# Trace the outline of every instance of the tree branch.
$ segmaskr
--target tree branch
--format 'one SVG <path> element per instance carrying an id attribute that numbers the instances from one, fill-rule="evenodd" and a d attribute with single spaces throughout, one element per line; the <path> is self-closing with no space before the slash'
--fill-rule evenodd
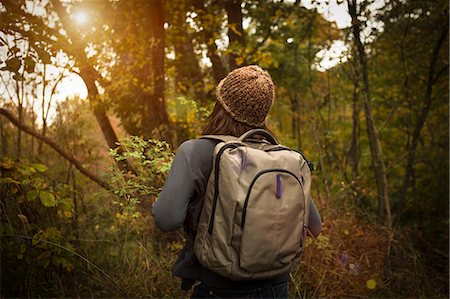
<path id="1" fill-rule="evenodd" d="M 104 103 L 100 100 L 100 96 L 95 81 L 99 82 L 102 77 L 89 61 L 84 51 L 86 47 L 86 42 L 80 39 L 76 30 L 70 22 L 70 18 L 66 10 L 63 6 L 60 0 L 51 0 L 51 3 L 58 17 L 63 29 L 66 31 L 67 38 L 71 40 L 71 46 L 68 50 L 68 52 L 75 57 L 75 60 L 80 70 L 79 75 L 84 82 L 88 91 L 88 95 L 95 117 L 109 148 L 113 149 L 117 148 L 118 138 L 106 113 L 106 108 Z M 122 161 L 115 161 L 120 169 L 126 171 L 130 171 L 134 174 L 138 173 L 126 159 Z M 123 149 L 119 146 L 118 151 L 119 153 L 123 152 Z"/>
<path id="2" fill-rule="evenodd" d="M 0 114 L 7 118 L 10 122 L 18 128 L 26 133 L 31 135 L 47 144 L 65 159 L 77 168 L 80 172 L 99 185 L 107 190 L 112 190 L 111 186 L 100 178 L 82 166 L 80 162 L 78 161 L 70 154 L 63 149 L 57 144 L 49 138 L 37 132 L 33 129 L 29 127 L 22 123 L 8 111 L 6 109 L 0 108 Z"/>

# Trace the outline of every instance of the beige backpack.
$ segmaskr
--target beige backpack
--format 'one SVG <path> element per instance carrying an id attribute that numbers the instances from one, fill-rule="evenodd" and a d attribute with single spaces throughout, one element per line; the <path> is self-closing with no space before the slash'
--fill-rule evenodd
<path id="1" fill-rule="evenodd" d="M 195 253 L 200 263 L 206 268 L 232 280 L 263 279 L 289 272 L 293 264 L 301 255 L 306 234 L 309 215 L 311 175 L 312 164 L 300 153 L 279 144 L 273 136 L 265 130 L 255 129 L 247 132 L 239 138 L 228 136 L 203 136 L 207 138 L 222 140 L 214 148 L 213 167 L 208 183 L 194 246 Z M 251 138 L 258 135 L 268 141 L 259 141 Z"/>

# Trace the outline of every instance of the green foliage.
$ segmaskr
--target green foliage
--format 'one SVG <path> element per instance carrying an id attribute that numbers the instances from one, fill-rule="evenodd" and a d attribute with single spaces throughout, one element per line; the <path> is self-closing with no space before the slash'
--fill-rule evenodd
<path id="1" fill-rule="evenodd" d="M 156 197 L 159 193 L 163 184 L 165 176 L 168 172 L 173 159 L 173 155 L 167 142 L 152 139 L 147 141 L 137 136 L 130 136 L 119 142 L 119 147 L 114 150 L 110 150 L 110 155 L 117 161 L 127 160 L 132 164 L 137 173 L 136 175 L 128 172 L 111 169 L 111 181 L 115 187 L 113 192 L 120 200 L 115 202 L 121 207 L 126 208 L 128 213 L 131 213 L 134 218 L 138 217 L 141 215 L 134 211 L 136 205 L 140 203 L 142 198 Z M 124 151 L 119 152 L 119 148 Z"/>
<path id="2" fill-rule="evenodd" d="M 6 197 L 13 196 L 18 203 L 24 203 L 29 202 L 35 205 L 38 198 L 41 204 L 46 207 L 56 207 L 58 212 L 62 215 L 71 213 L 72 203 L 70 198 L 72 191 L 68 185 L 56 183 L 52 183 L 46 175 L 47 169 L 45 165 L 38 163 L 31 163 L 25 160 L 16 162 L 5 157 L 0 158 L 0 168 L 1 172 L 0 183 Z"/>
<path id="3" fill-rule="evenodd" d="M 74 250 L 73 246 L 68 242 L 64 242 L 61 231 L 60 231 L 54 227 L 51 227 L 45 230 L 41 230 L 33 236 L 32 241 L 32 245 L 33 247 L 41 249 L 42 253 L 38 255 L 37 259 L 38 265 L 46 269 L 51 264 L 56 267 L 61 267 L 65 270 L 70 272 L 74 268 L 71 260 L 73 257 L 72 253 Z"/>
<path id="4" fill-rule="evenodd" d="M 67 185 L 52 181 L 47 175 L 47 166 L 40 163 L 31 163 L 25 160 L 14 161 L 5 157 L 0 157 L 0 181 L 1 219 L 0 228 L 2 263 L 2 285 L 8 285 L 2 289 L 2 294 L 9 295 L 23 296 L 31 290 L 44 295 L 55 295 L 53 287 L 45 291 L 39 289 L 38 285 L 25 283 L 26 280 L 39 278 L 42 282 L 62 277 L 73 270 L 74 262 L 72 253 L 74 249 L 68 239 L 74 206 L 72 200 L 73 190 Z"/>
<path id="5" fill-rule="evenodd" d="M 184 96 L 179 96 L 175 98 L 168 97 L 168 110 L 169 116 L 176 125 L 177 127 L 177 140 L 180 144 L 185 140 L 198 137 L 200 135 L 208 117 L 211 112 L 213 107 L 212 105 L 204 106 L 192 99 Z"/>

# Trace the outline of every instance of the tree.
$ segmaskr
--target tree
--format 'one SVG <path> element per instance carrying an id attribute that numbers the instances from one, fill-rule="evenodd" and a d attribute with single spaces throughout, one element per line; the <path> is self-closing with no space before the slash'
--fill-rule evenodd
<path id="1" fill-rule="evenodd" d="M 105 34 L 100 40 L 96 39 L 95 33 L 91 34 L 92 41 L 100 54 L 105 43 L 115 55 L 111 59 L 111 66 L 102 66 L 109 75 L 110 79 L 106 92 L 114 111 L 118 115 L 125 130 L 132 135 L 141 135 L 147 138 L 153 137 L 171 140 L 170 123 L 166 109 L 165 96 L 165 52 L 166 42 L 164 25 L 166 21 L 164 3 L 158 0 L 148 1 L 118 1 L 107 8 L 107 14 L 99 16 L 95 27 Z M 109 57 L 98 55 L 99 62 L 108 61 Z M 97 4 L 86 2 L 83 9 Z"/>
<path id="2" fill-rule="evenodd" d="M 376 19 L 384 24 L 384 30 L 377 34 L 377 38 L 371 47 L 372 93 L 376 101 L 378 117 L 384 120 L 381 127 L 386 157 L 390 168 L 389 172 L 395 174 L 389 176 L 392 205 L 397 224 L 406 221 L 421 208 L 421 201 L 418 189 L 428 177 L 423 174 L 417 175 L 417 171 L 432 164 L 446 165 L 445 159 L 437 158 L 447 151 L 444 144 L 436 141 L 443 138 L 440 133 L 438 138 L 435 133 L 430 134 L 431 130 L 444 134 L 449 131 L 437 121 L 447 109 L 447 97 L 448 81 L 444 79 L 448 74 L 448 63 L 446 59 L 448 34 L 447 29 L 448 17 L 446 13 L 449 5 L 444 1 L 436 2 L 392 1 L 381 10 Z M 424 188 L 434 195 L 429 198 L 433 205 L 440 204 L 441 198 L 433 194 L 442 188 L 434 188 L 429 184 Z"/>
<path id="3" fill-rule="evenodd" d="M 359 73 L 361 77 L 363 102 L 366 122 L 366 126 L 372 160 L 372 166 L 374 170 L 378 196 L 379 215 L 385 218 L 386 224 L 389 228 L 392 224 L 392 220 L 389 196 L 385 162 L 377 129 L 376 128 L 372 114 L 371 97 L 369 86 L 369 82 L 367 62 L 367 55 L 365 47 L 361 39 L 361 21 L 357 18 L 360 16 L 362 6 L 357 4 L 357 0 L 348 0 L 347 2 L 348 10 L 352 20 L 352 24 L 353 42 L 355 46 L 359 64 Z"/>

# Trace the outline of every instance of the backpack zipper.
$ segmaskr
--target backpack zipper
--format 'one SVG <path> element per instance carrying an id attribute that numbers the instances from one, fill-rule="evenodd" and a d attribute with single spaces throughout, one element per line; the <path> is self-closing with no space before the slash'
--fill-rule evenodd
<path id="1" fill-rule="evenodd" d="M 221 148 L 216 156 L 215 164 L 214 168 L 215 174 L 215 178 L 214 195 L 211 216 L 208 228 L 208 232 L 211 236 L 212 232 L 214 223 L 215 213 L 218 197 L 219 191 L 219 168 L 221 155 L 225 152 L 226 149 L 232 148 L 236 148 L 241 146 L 245 146 L 243 144 L 235 143 L 228 143 L 230 144 L 226 144 Z"/>
<path id="2" fill-rule="evenodd" d="M 241 228 L 243 229 L 245 222 L 247 208 L 252 188 L 258 178 L 262 175 L 266 173 L 273 172 L 278 172 L 290 174 L 292 176 L 296 179 L 302 188 L 303 191 L 303 184 L 295 174 L 287 170 L 283 169 L 273 168 L 275 169 L 267 169 L 260 172 L 254 177 L 250 185 L 245 199 L 242 213 Z"/>
<path id="3" fill-rule="evenodd" d="M 282 146 L 277 146 L 279 147 L 274 147 L 263 151 L 268 152 L 277 151 L 286 150 L 293 151 L 299 153 L 303 158 L 306 162 L 308 166 L 309 167 L 311 172 L 314 170 L 314 164 L 305 157 L 300 151 L 286 147 Z"/>

